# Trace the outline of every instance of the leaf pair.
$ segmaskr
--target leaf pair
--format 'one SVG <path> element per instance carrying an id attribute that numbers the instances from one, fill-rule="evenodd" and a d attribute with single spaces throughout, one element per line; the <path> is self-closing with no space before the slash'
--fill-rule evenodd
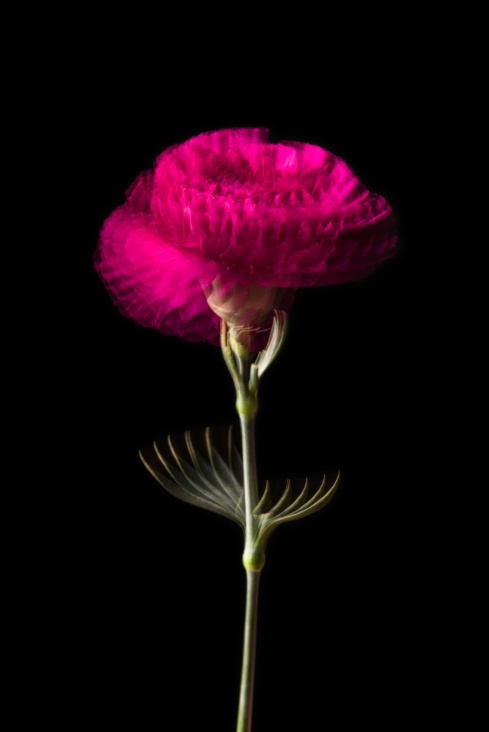
<path id="1" fill-rule="evenodd" d="M 243 480 L 243 465 L 241 456 L 233 441 L 233 429 L 231 425 L 227 433 L 226 457 L 222 456 L 213 444 L 209 427 L 204 431 L 205 456 L 195 449 L 190 431 L 185 432 L 185 457 L 176 447 L 175 439 L 168 435 L 167 442 L 171 458 L 165 456 L 162 448 L 153 442 L 154 455 L 152 462 L 140 452 L 140 456 L 147 469 L 169 493 L 183 501 L 206 509 L 229 518 L 237 523 L 245 530 L 245 514 Z M 257 542 L 263 546 L 270 533 L 278 524 L 304 517 L 318 511 L 330 501 L 336 491 L 339 480 L 339 471 L 335 481 L 326 491 L 326 475 L 317 491 L 309 498 L 309 483 L 307 479 L 304 488 L 297 497 L 293 497 L 290 479 L 286 485 L 286 489 L 279 499 L 272 503 L 269 480 L 253 514 L 253 533 Z"/>

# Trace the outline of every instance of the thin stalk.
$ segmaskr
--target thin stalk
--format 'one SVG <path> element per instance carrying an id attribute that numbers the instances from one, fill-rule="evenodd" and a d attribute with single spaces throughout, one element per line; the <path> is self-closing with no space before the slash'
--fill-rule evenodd
<path id="1" fill-rule="evenodd" d="M 259 580 L 261 571 L 246 569 L 247 579 L 247 589 L 242 668 L 237 728 L 237 732 L 251 732 L 255 662 L 258 596 Z"/>
<path id="2" fill-rule="evenodd" d="M 258 503 L 258 485 L 256 462 L 255 433 L 255 414 L 250 415 L 241 413 L 239 416 L 241 428 L 242 444 L 243 473 L 246 525 L 245 553 L 253 545 L 254 511 Z"/>
<path id="3" fill-rule="evenodd" d="M 243 476 L 245 508 L 245 543 L 243 559 L 247 577 L 247 587 L 242 666 L 237 728 L 237 732 L 251 732 L 256 644 L 258 593 L 259 578 L 264 561 L 262 546 L 256 543 L 257 521 L 254 512 L 258 502 L 258 488 L 255 441 L 255 418 L 257 410 L 256 398 L 252 397 L 246 387 L 249 380 L 249 360 L 238 359 L 241 374 L 242 396 L 238 410 L 240 421 L 242 441 Z"/>
<path id="4" fill-rule="evenodd" d="M 242 666 L 237 728 L 237 732 L 251 732 L 256 644 L 258 593 L 259 576 L 265 560 L 262 542 L 258 541 L 259 521 L 254 514 L 258 501 L 258 488 L 255 441 L 255 419 L 258 409 L 256 389 L 251 388 L 250 373 L 252 362 L 251 354 L 235 339 L 231 338 L 231 350 L 229 346 L 224 327 L 222 333 L 223 352 L 235 383 L 237 395 L 236 406 L 240 420 L 242 443 L 243 478 L 245 510 L 245 542 L 243 561 L 247 577 L 247 587 Z"/>

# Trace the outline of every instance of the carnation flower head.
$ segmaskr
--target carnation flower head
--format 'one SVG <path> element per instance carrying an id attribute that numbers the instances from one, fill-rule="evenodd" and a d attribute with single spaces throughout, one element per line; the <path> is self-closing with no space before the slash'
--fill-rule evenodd
<path id="1" fill-rule="evenodd" d="M 383 197 L 369 192 L 344 161 L 317 145 L 298 142 L 268 143 L 268 130 L 259 128 L 236 128 L 204 133 L 166 149 L 156 160 L 153 170 L 143 172 L 128 190 L 125 203 L 112 212 L 103 225 L 95 258 L 96 268 L 120 311 L 143 325 L 193 341 L 207 340 L 218 346 L 221 317 L 232 327 L 267 333 L 275 307 L 288 311 L 296 288 L 345 282 L 369 275 L 379 263 L 394 254 L 396 238 L 393 212 Z"/>

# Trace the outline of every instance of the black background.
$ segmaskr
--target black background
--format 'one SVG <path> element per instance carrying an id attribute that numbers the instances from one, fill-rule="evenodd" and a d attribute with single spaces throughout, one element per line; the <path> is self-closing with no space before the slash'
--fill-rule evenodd
<path id="1" fill-rule="evenodd" d="M 323 512 L 279 528 L 269 541 L 260 597 L 254 730 L 342 729 L 368 719 L 388 729 L 418 713 L 426 698 L 438 633 L 426 595 L 432 592 L 438 551 L 428 532 L 435 489 L 425 470 L 431 454 L 434 385 L 426 350 L 431 348 L 436 311 L 425 307 L 433 291 L 429 260 L 435 256 L 426 206 L 430 188 L 417 163 L 431 129 L 427 106 L 432 90 L 419 66 L 425 32 L 413 29 L 408 40 L 397 20 L 380 28 L 373 16 L 318 23 L 314 16 L 282 17 L 279 22 L 229 20 L 222 26 L 191 13 L 191 34 L 184 18 L 154 28 L 151 17 L 127 18 L 122 27 L 94 19 L 71 55 L 68 42 L 51 66 L 58 78 L 56 129 L 64 146 L 59 165 L 59 187 L 68 186 L 69 247 L 76 259 L 69 276 L 59 276 L 69 295 L 69 315 L 59 321 L 61 348 L 57 365 L 63 414 L 59 431 L 70 471 L 58 510 L 53 543 L 60 601 L 52 615 L 63 639 L 59 682 L 72 719 L 127 724 L 133 728 L 232 730 L 238 701 L 245 584 L 240 530 L 225 519 L 178 502 L 161 488 L 142 466 L 137 453 L 155 439 L 187 429 L 236 423 L 232 383 L 218 348 L 205 343 L 193 344 L 145 329 L 119 315 L 95 272 L 92 260 L 102 222 L 124 199 L 125 190 L 164 148 L 207 130 L 243 126 L 268 127 L 271 141 L 299 140 L 321 145 L 346 160 L 370 189 L 385 196 L 395 211 L 399 234 L 398 254 L 363 281 L 296 292 L 285 349 L 261 381 L 257 434 L 259 479 L 314 478 L 342 471 L 339 491 Z M 413 682 L 412 663 L 425 669 Z M 66 77 L 61 76 L 62 59 L 69 59 Z"/>

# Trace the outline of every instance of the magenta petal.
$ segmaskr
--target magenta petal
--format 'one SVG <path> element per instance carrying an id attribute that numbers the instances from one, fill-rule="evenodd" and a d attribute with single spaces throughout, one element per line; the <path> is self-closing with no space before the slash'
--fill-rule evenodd
<path id="1" fill-rule="evenodd" d="M 166 334 L 177 334 L 191 341 L 208 340 L 217 345 L 219 341 L 219 319 L 208 306 L 201 284 L 207 275 L 210 280 L 217 269 L 213 262 L 196 263 L 190 260 L 177 248 L 165 242 L 149 228 L 141 224 L 123 208 L 118 209 L 107 219 L 102 230 L 96 260 L 96 268 L 121 312 L 142 325 L 155 328 Z"/>
<path id="2" fill-rule="evenodd" d="M 318 146 L 300 142 L 268 143 L 268 131 L 260 128 L 237 128 L 204 133 L 165 150 L 157 159 L 154 170 L 142 173 L 128 191 L 125 204 L 112 213 L 103 226 L 95 259 L 98 272 L 122 313 L 144 325 L 191 340 L 205 340 L 219 344 L 219 318 L 209 306 L 204 291 L 212 291 L 212 282 L 226 282 L 234 293 L 240 286 L 244 292 L 256 292 L 256 285 L 291 292 L 292 288 L 344 282 L 364 277 L 395 252 L 396 235 L 393 211 L 383 198 L 369 192 L 344 161 Z M 255 312 L 236 298 L 241 313 Z M 283 307 L 289 308 L 293 297 L 286 295 Z M 270 322 L 270 313 L 261 321 Z"/>

